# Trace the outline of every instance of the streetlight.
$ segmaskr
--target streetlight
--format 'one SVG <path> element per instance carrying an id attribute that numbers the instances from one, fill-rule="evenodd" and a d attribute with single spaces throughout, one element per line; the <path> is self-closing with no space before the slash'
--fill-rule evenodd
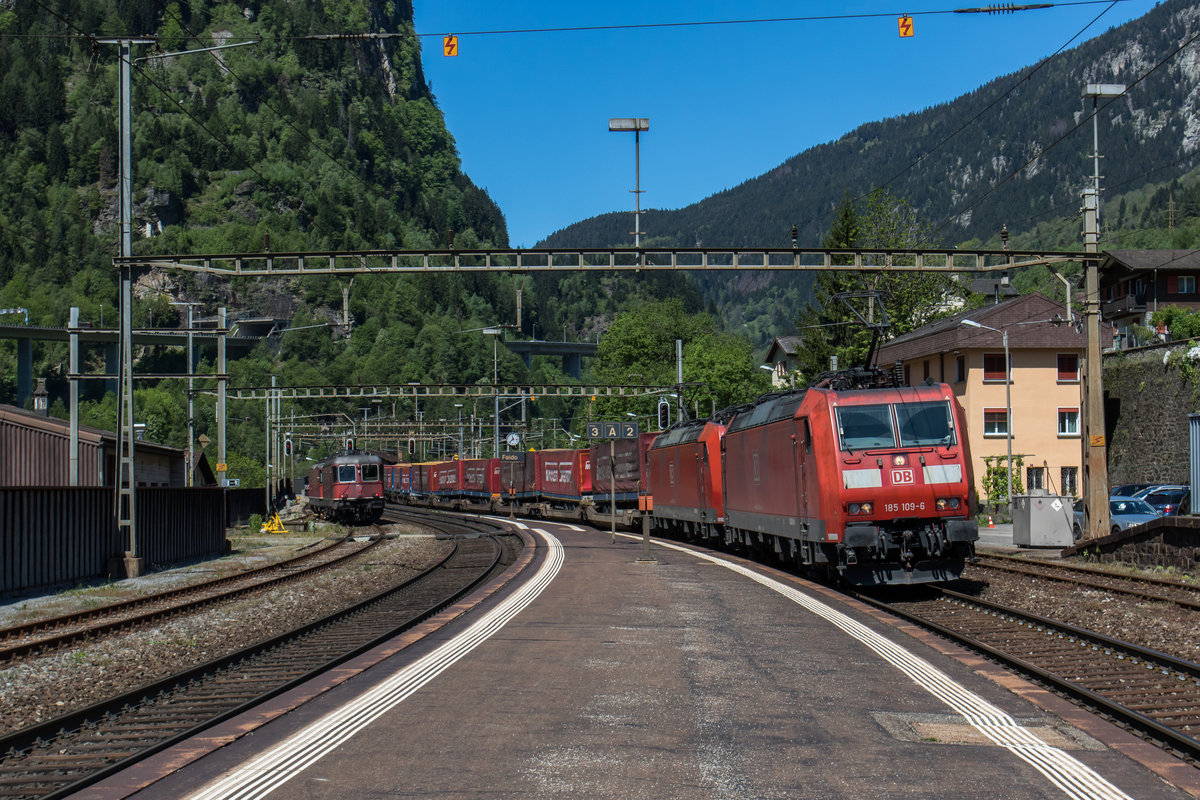
<path id="1" fill-rule="evenodd" d="M 989 330 L 994 332 L 1001 333 L 1006 365 L 1005 377 L 1006 401 L 1007 482 L 1007 496 L 1009 511 L 1009 519 L 1012 520 L 1014 507 L 1013 501 L 1012 480 L 1013 463 L 1012 458 L 1012 429 L 1011 384 L 1011 365 L 1007 330 L 1001 330 L 970 319 L 963 319 L 960 324 L 967 326 Z"/>
<path id="2" fill-rule="evenodd" d="M 498 341 L 504 331 L 499 327 L 486 327 L 481 330 L 486 335 L 493 336 L 494 364 L 493 386 L 494 402 L 494 444 L 493 457 L 499 457 L 500 452 L 499 435 L 499 416 L 500 412 L 499 403 L 498 376 Z"/>
<path id="3" fill-rule="evenodd" d="M 202 304 L 197 302 L 177 301 L 171 301 L 171 306 L 186 306 L 188 381 L 187 416 L 188 439 L 187 454 L 188 463 L 185 483 L 187 487 L 192 487 L 194 483 L 195 457 L 194 450 L 194 378 L 195 368 L 193 342 L 193 308 Z"/>
<path id="4" fill-rule="evenodd" d="M 649 130 L 648 118 L 609 118 L 609 132 L 635 132 L 635 188 L 633 192 L 635 196 L 635 248 L 640 248 L 640 195 L 642 191 L 640 187 L 640 132 Z"/>
<path id="5" fill-rule="evenodd" d="M 459 433 L 458 448 L 459 457 L 460 459 L 464 457 L 463 448 L 463 437 L 462 414 L 463 403 L 455 403 L 454 405 L 458 410 L 458 429 Z"/>

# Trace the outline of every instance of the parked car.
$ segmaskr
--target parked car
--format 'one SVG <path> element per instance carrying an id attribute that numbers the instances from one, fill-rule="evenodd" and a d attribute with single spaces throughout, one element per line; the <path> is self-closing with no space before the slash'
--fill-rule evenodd
<path id="1" fill-rule="evenodd" d="M 1172 486 L 1157 486 L 1140 497 L 1151 505 L 1162 516 L 1173 516 L 1181 513 L 1181 508 L 1185 509 L 1190 508 L 1190 491 L 1188 486 L 1176 485 Z"/>
<path id="2" fill-rule="evenodd" d="M 1150 504 L 1140 499 L 1123 496 L 1113 496 L 1109 498 L 1110 512 L 1110 533 L 1115 534 L 1121 531 L 1156 519 L 1160 516 Z M 1084 520 L 1083 509 L 1084 501 L 1081 499 L 1074 504 L 1074 511 L 1073 534 L 1075 541 L 1082 538 Z"/>
<path id="3" fill-rule="evenodd" d="M 1116 497 L 1121 496 L 1136 496 L 1138 493 L 1148 489 L 1154 488 L 1157 485 L 1146 483 L 1136 483 L 1134 484 L 1128 484 L 1117 486 L 1110 491 L 1110 496 Z"/>
<path id="4" fill-rule="evenodd" d="M 1161 490 L 1178 489 L 1183 489 L 1188 487 L 1186 485 L 1176 484 L 1152 484 L 1136 492 L 1133 496 L 1139 498 L 1143 498 L 1150 493 Z"/>

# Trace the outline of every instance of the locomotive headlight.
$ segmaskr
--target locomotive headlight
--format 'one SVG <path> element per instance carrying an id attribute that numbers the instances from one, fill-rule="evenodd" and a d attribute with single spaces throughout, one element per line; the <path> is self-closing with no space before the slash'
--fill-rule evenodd
<path id="1" fill-rule="evenodd" d="M 936 501 L 936 508 L 940 511 L 944 511 L 948 509 L 955 510 L 959 508 L 961 504 L 960 498 L 956 497 L 950 498 L 938 498 Z"/>
<path id="2" fill-rule="evenodd" d="M 860 513 L 860 504 L 856 503 L 852 503 L 848 505 L 848 513 L 851 515 L 856 515 Z"/>
<path id="3" fill-rule="evenodd" d="M 906 455 L 902 454 L 897 454 L 893 456 L 892 461 L 893 465 L 899 467 L 907 465 L 908 459 Z"/>
<path id="4" fill-rule="evenodd" d="M 872 513 L 873 507 L 873 503 L 869 502 L 865 502 L 861 503 L 850 503 L 847 507 L 847 511 L 849 515 L 867 515 Z"/>
<path id="5" fill-rule="evenodd" d="M 871 514 L 873 510 L 873 504 L 869 502 L 865 502 L 867 503 L 862 503 L 860 508 L 862 514 Z"/>
<path id="6" fill-rule="evenodd" d="M 936 506 L 937 510 L 942 511 L 946 510 L 948 506 L 947 500 L 943 498 L 936 499 Z"/>

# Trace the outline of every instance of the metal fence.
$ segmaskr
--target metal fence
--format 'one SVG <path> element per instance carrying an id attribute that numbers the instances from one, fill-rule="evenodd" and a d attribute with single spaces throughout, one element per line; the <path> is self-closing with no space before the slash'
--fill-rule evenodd
<path id="1" fill-rule="evenodd" d="M 0 487 L 0 594 L 100 579 L 107 574 L 109 559 L 130 549 L 129 542 L 119 542 L 114 516 L 114 493 L 110 487 Z M 234 492 L 216 488 L 138 488 L 137 493 L 137 556 L 143 560 L 143 570 L 226 552 L 225 526 L 234 506 L 247 516 L 265 506 L 262 490 L 245 490 L 257 495 L 257 509 L 253 497 L 226 497 Z"/>

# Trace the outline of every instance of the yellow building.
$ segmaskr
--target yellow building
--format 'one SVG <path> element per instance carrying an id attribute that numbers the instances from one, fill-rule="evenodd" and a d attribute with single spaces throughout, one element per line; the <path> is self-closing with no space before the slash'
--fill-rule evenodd
<path id="1" fill-rule="evenodd" d="M 1044 489 L 1052 493 L 1079 496 L 1082 458 L 1081 382 L 1086 336 L 1067 320 L 1064 304 L 1033 293 L 938 320 L 881 345 L 876 364 L 885 369 L 900 363 L 907 384 L 916 385 L 927 379 L 950 384 L 966 413 L 968 438 L 975 469 L 975 483 L 980 503 L 989 499 L 982 486 L 988 457 L 1002 467 L 1010 447 L 1017 470 L 1014 475 L 1024 490 Z M 1005 333 L 1011 368 L 1010 400 L 1006 400 L 1005 361 Z"/>

